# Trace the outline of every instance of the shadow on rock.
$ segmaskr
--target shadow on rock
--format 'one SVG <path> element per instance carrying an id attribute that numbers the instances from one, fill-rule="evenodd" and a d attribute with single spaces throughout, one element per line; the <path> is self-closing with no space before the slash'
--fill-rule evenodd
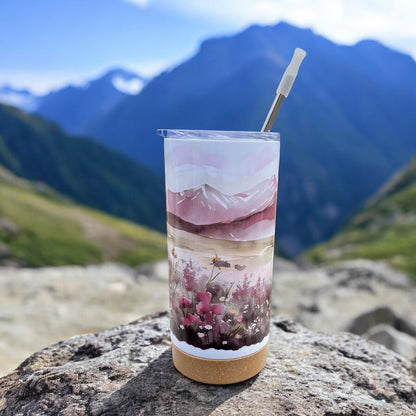
<path id="1" fill-rule="evenodd" d="M 186 378 L 175 369 L 172 359 L 172 353 L 170 349 L 161 354 L 157 359 L 150 363 L 142 373 L 132 379 L 100 404 L 98 408 L 92 409 L 91 414 L 95 416 L 106 415 L 121 415 L 125 416 L 142 415 L 193 415 L 204 416 L 209 414 L 227 400 L 248 388 L 253 384 L 257 376 L 245 382 L 227 386 L 215 386 L 198 383 Z"/>

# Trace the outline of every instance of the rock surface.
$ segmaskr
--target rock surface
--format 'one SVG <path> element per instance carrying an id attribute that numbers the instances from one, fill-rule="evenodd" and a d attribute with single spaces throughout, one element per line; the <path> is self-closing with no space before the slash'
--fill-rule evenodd
<path id="1" fill-rule="evenodd" d="M 258 376 L 248 381 L 230 386 L 208 386 L 188 380 L 175 370 L 172 363 L 168 329 L 169 323 L 167 313 L 160 313 L 103 332 L 70 338 L 32 355 L 13 372 L 0 380 L 0 415 L 56 415 L 69 416 L 92 415 L 170 415 L 289 415 L 364 416 L 381 415 L 414 416 L 416 412 L 416 384 L 409 361 L 375 343 L 370 343 L 355 335 L 345 334 L 325 335 L 308 330 L 293 321 L 282 318 L 274 318 L 267 366 Z"/>
<path id="2" fill-rule="evenodd" d="M 82 267 L 70 266 L 34 269 L 7 267 L 0 267 L 0 376 L 9 372 L 31 353 L 47 345 L 80 333 L 100 331 L 113 326 L 128 322 L 142 315 L 166 309 L 168 305 L 168 291 L 167 287 L 168 273 L 166 260 L 152 264 L 142 265 L 135 270 L 122 265 L 106 264 Z M 307 269 L 297 267 L 294 263 L 278 258 L 275 262 L 272 305 L 274 313 L 291 316 L 307 327 L 317 331 L 332 332 L 347 330 L 358 316 L 380 308 L 390 307 L 395 329 L 416 338 L 416 288 L 414 282 L 406 276 L 383 264 L 364 260 L 356 260 L 327 267 Z M 374 324 L 386 323 L 383 318 L 380 314 Z"/>
<path id="3" fill-rule="evenodd" d="M 168 305 L 168 297 L 167 282 L 148 278 L 123 265 L 111 264 L 84 266 L 51 267 L 35 269 L 6 267 L 0 268 L 0 377 L 12 370 L 28 355 L 58 340 L 82 333 L 101 331 L 113 326 L 129 322 L 142 315 L 166 309 Z"/>
<path id="4" fill-rule="evenodd" d="M 364 336 L 365 338 L 379 343 L 396 352 L 404 357 L 412 359 L 416 356 L 416 339 L 406 333 L 399 331 L 395 328 L 389 325 L 384 324 L 380 324 L 371 328 Z"/>
<path id="5" fill-rule="evenodd" d="M 416 286 L 413 280 L 404 274 L 384 264 L 367 260 L 354 260 L 326 267 L 302 270 L 280 272 L 277 264 L 277 271 L 274 276 L 273 289 L 273 302 L 277 313 L 292 316 L 298 321 L 309 328 L 319 331 L 332 332 L 348 330 L 356 317 L 379 308 L 389 307 L 397 319 L 403 318 L 414 327 L 416 323 Z M 373 324 L 387 323 L 379 316 Z"/>

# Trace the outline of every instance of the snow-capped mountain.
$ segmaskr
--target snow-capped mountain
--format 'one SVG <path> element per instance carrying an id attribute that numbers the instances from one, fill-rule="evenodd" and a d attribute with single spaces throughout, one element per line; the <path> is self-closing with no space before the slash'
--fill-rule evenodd
<path id="1" fill-rule="evenodd" d="M 146 79 L 138 75 L 130 73 L 122 70 L 118 70 L 112 77 L 111 81 L 114 87 L 121 92 L 130 95 L 135 95 L 139 93 L 147 82 Z"/>
<path id="2" fill-rule="evenodd" d="M 232 195 L 227 195 L 208 185 L 203 185 L 199 187 L 181 192 L 173 192 L 167 189 L 167 200 L 168 222 L 173 227 L 207 237 L 236 241 L 246 241 L 273 236 L 274 232 L 274 218 L 276 210 L 277 188 L 277 181 L 274 175 L 273 177 L 265 180 L 245 192 Z"/>
<path id="3" fill-rule="evenodd" d="M 106 113 L 112 110 L 127 97 L 138 94 L 147 83 L 147 79 L 135 73 L 121 69 L 114 69 L 97 78 L 80 85 L 69 85 L 42 96 L 33 94 L 27 90 L 13 88 L 8 85 L 0 86 L 0 103 L 17 107 L 27 112 L 32 112 L 52 121 L 56 122 L 68 132 L 74 134 L 85 134 L 89 125 Z"/>
<path id="4" fill-rule="evenodd" d="M 34 94 L 27 90 L 23 89 L 17 89 L 12 87 L 8 85 L 0 86 L 0 103 L 17 107 L 25 111 L 30 112 L 35 110 L 39 103 L 40 97 Z"/>
<path id="5" fill-rule="evenodd" d="M 114 69 L 107 72 L 102 76 L 96 79 L 90 81 L 81 86 L 74 86 L 70 85 L 56 91 L 54 91 L 42 97 L 37 107 L 34 112 L 45 118 L 56 122 L 62 126 L 67 132 L 74 134 L 85 134 L 89 125 L 106 113 L 112 110 L 126 98 L 139 93 L 148 80 L 135 73 L 121 69 Z"/>
<path id="6" fill-rule="evenodd" d="M 224 222 L 230 222 L 247 217 L 263 210 L 272 205 L 276 198 L 277 182 L 274 175 L 272 178 L 264 180 L 244 193 L 240 193 L 232 195 L 227 195 L 206 184 L 196 188 L 179 192 L 173 192 L 168 189 L 167 194 L 167 210 L 186 221 L 196 225 L 203 225 Z"/>

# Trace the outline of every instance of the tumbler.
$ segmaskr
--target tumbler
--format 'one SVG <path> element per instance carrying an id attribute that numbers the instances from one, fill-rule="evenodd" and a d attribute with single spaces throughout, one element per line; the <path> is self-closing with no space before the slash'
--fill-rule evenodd
<path id="1" fill-rule="evenodd" d="M 280 147 L 280 133 L 206 130 L 158 130 L 158 134 L 164 137 L 168 259 L 169 265 L 170 322 L 173 360 L 177 370 L 190 379 L 209 384 L 229 384 L 246 380 L 259 373 L 266 363 L 269 337 L 275 225 Z"/>

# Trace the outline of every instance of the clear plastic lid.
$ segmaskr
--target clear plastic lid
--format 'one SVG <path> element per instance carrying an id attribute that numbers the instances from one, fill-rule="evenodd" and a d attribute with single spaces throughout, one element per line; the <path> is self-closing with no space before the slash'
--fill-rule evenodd
<path id="1" fill-rule="evenodd" d="M 198 130 L 158 129 L 156 133 L 164 138 L 194 140 L 216 140 L 221 141 L 228 140 L 235 141 L 233 140 L 256 141 L 280 141 L 280 133 L 276 132 L 264 132 L 242 131 L 232 131 L 210 130 Z"/>

